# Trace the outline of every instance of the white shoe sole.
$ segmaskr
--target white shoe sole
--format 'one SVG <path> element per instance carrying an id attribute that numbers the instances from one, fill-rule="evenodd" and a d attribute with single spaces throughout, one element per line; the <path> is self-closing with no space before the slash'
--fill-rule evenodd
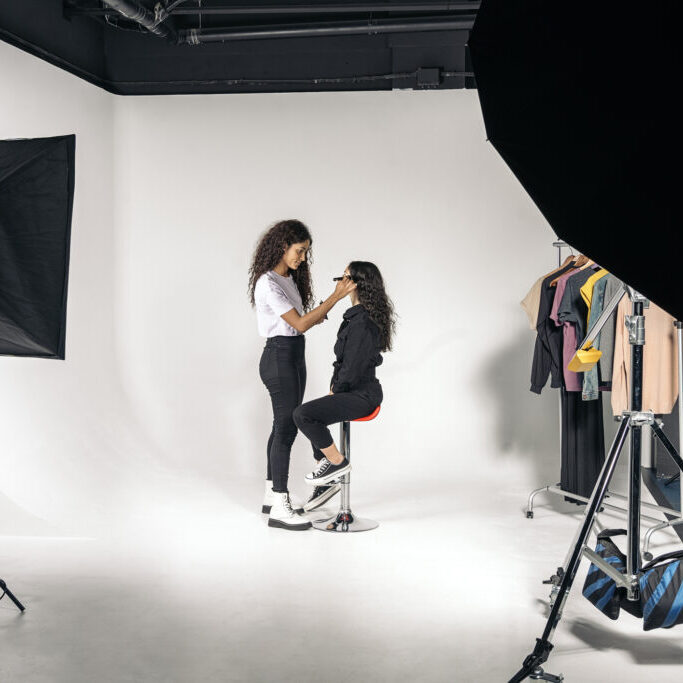
<path id="1" fill-rule="evenodd" d="M 272 519 L 268 519 L 268 526 L 274 528 L 280 528 L 288 530 L 296 530 L 296 531 L 309 529 L 312 525 L 310 521 L 295 523 L 297 524 L 290 524 L 280 520 Z"/>
<path id="2" fill-rule="evenodd" d="M 319 478 L 305 478 L 306 484 L 317 486 L 321 486 L 333 481 L 340 479 L 342 476 L 351 471 L 351 465 L 350 462 L 347 466 L 334 472 Z"/>
<path id="3" fill-rule="evenodd" d="M 325 492 L 309 503 L 305 503 L 303 507 L 304 512 L 308 512 L 316 509 L 331 499 L 335 495 L 340 492 L 341 489 L 339 484 L 334 484 L 329 490 Z"/>

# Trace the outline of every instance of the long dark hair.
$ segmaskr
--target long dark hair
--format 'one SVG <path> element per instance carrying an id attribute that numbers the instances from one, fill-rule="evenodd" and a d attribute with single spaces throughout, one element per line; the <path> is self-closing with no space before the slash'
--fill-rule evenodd
<path id="1" fill-rule="evenodd" d="M 307 227 L 299 220 L 291 219 L 277 222 L 263 234 L 256 246 L 249 271 L 248 295 L 252 308 L 255 304 L 254 292 L 256 283 L 260 276 L 274 269 L 282 259 L 284 251 L 293 244 L 308 241 L 312 244 L 313 240 Z M 301 296 L 304 312 L 308 312 L 312 306 L 314 298 L 310 272 L 310 265 L 312 261 L 312 252 L 309 248 L 305 262 L 301 263 L 296 270 L 288 269 L 294 280 Z"/>
<path id="2" fill-rule="evenodd" d="M 391 351 L 396 325 L 396 316 L 392 302 L 386 293 L 382 276 L 376 265 L 370 262 L 360 261 L 352 261 L 348 267 L 352 279 L 356 284 L 356 290 L 360 304 L 367 310 L 371 319 L 379 326 L 381 343 L 381 351 Z"/>

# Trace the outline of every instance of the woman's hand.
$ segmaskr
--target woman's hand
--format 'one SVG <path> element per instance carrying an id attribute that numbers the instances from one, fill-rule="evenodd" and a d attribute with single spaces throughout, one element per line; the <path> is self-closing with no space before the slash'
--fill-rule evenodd
<path id="1" fill-rule="evenodd" d="M 356 283 L 349 277 L 345 276 L 343 280 L 338 281 L 335 288 L 334 295 L 340 300 L 346 296 L 352 291 L 356 289 Z"/>

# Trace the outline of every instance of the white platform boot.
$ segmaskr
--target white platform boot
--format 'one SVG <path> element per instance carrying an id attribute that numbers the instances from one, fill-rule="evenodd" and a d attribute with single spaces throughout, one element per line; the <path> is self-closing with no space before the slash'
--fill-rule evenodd
<path id="1" fill-rule="evenodd" d="M 272 481 L 266 479 L 264 497 L 262 507 L 262 513 L 269 514 L 274 501 L 277 494 L 274 493 L 272 489 Z M 295 512 L 302 514 L 303 512 L 303 504 L 297 499 L 290 496 L 290 501 Z"/>
<path id="2" fill-rule="evenodd" d="M 290 530 L 305 530 L 311 528 L 312 524 L 307 518 L 302 516 L 296 512 L 292 506 L 288 492 L 283 493 L 273 492 L 273 499 L 268 522 L 268 526 Z"/>

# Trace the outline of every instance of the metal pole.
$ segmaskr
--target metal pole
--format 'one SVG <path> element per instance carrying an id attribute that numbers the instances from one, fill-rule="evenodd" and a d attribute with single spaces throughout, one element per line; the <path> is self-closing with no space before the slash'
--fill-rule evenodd
<path id="1" fill-rule="evenodd" d="M 350 472 L 342 476 L 340 481 L 341 493 L 341 501 L 340 512 L 346 513 L 350 512 L 350 493 L 349 489 L 350 481 Z M 347 420 L 340 423 L 340 443 L 342 448 L 341 452 L 350 463 L 350 424 Z"/>
<path id="2" fill-rule="evenodd" d="M 394 2 L 396 3 L 318 4 L 286 5 L 248 5 L 213 7 L 201 7 L 197 6 L 187 7 L 173 7 L 169 10 L 162 8 L 158 11 L 162 17 L 187 15 L 192 16 L 215 15 L 279 15 L 302 14 L 309 15 L 390 12 L 447 12 L 463 10 L 470 11 L 479 10 L 480 2 L 443 2 L 409 3 Z M 84 8 L 76 6 L 67 6 L 64 11 L 71 16 L 85 15 L 90 16 L 111 15 L 112 11 L 108 9 L 99 7 Z"/>
<path id="3" fill-rule="evenodd" d="M 197 45 L 212 42 L 219 42 L 245 40 L 273 39 L 352 35 L 368 35 L 410 32 L 464 30 L 470 30 L 474 23 L 474 16 L 465 15 L 456 17 L 438 16 L 431 17 L 392 19 L 374 19 L 362 21 L 321 22 L 293 25 L 251 26 L 235 27 L 223 29 L 186 29 L 178 32 L 178 44 Z"/>
<path id="4" fill-rule="evenodd" d="M 563 417 L 563 404 L 562 395 L 563 387 L 560 387 L 558 393 L 558 420 L 559 430 L 560 452 L 560 458 L 562 458 L 563 435 L 562 431 Z M 556 241 L 552 244 L 557 248 L 558 264 L 558 270 L 561 266 L 562 262 L 562 249 L 568 246 L 564 241 Z"/>
<path id="5" fill-rule="evenodd" d="M 629 490 L 628 494 L 629 502 L 627 568 L 627 575 L 632 581 L 632 588 L 628 590 L 628 600 L 638 600 L 638 589 L 637 574 L 641 566 L 640 545 L 641 479 L 641 451 L 642 429 L 638 421 L 634 421 L 631 430 L 629 462 Z M 645 342 L 644 309 L 642 298 L 633 297 L 632 316 L 628 329 L 631 348 L 631 401 L 630 412 L 642 412 L 643 352 L 643 346 Z"/>
<path id="6" fill-rule="evenodd" d="M 677 446 L 678 453 L 681 454 L 683 447 L 683 322 L 677 320 L 674 324 L 676 328 L 677 335 L 678 355 L 678 430 L 679 438 Z"/>

